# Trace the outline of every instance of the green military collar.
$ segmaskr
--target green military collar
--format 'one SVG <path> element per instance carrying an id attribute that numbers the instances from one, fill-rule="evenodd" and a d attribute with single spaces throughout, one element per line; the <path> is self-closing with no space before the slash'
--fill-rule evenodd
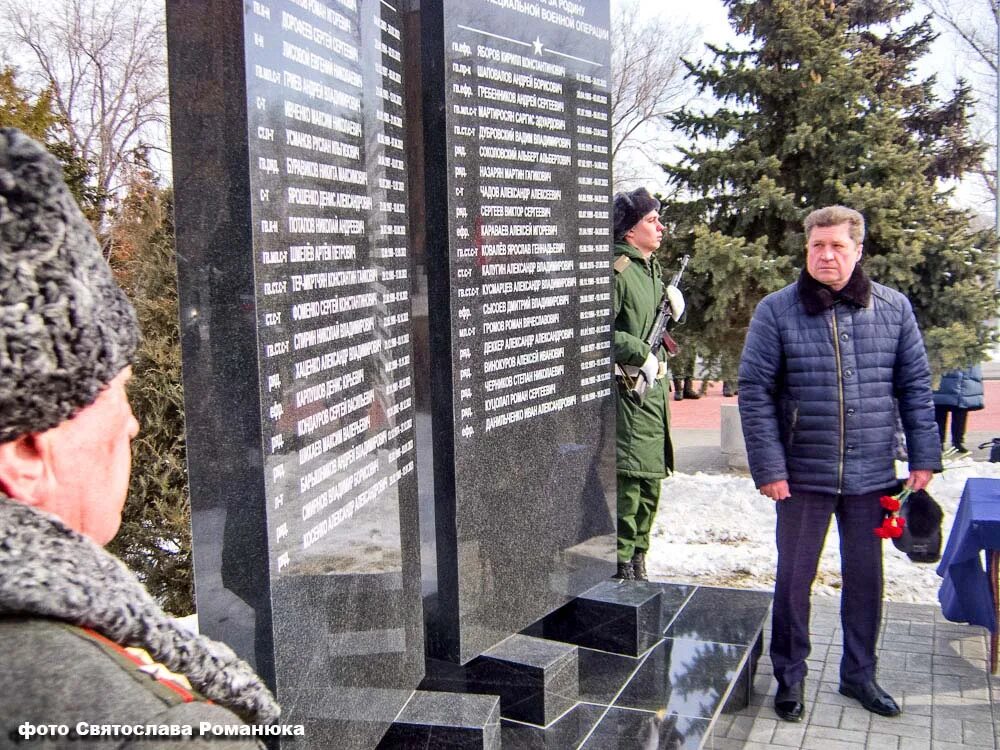
<path id="1" fill-rule="evenodd" d="M 644 261 L 643 255 L 641 251 L 627 243 L 615 243 L 614 248 L 614 252 L 615 256 L 626 255 L 634 260 Z"/>
<path id="2" fill-rule="evenodd" d="M 655 253 L 650 254 L 648 262 L 644 257 L 641 251 L 627 243 L 615 243 L 613 250 L 616 258 L 626 257 L 633 261 L 641 262 L 645 266 L 658 272 L 659 266 Z"/>

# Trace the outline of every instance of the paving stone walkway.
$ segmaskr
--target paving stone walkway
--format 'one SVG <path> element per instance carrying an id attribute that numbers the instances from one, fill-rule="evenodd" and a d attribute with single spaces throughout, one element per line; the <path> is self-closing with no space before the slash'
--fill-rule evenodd
<path id="1" fill-rule="evenodd" d="M 709 746 L 718 750 L 763 750 L 767 748 L 801 748 L 805 750 L 947 750 L 962 748 L 988 748 L 1000 750 L 1000 678 L 988 674 L 988 633 L 982 628 L 945 621 L 937 606 L 887 602 L 879 648 L 879 682 L 900 704 L 904 712 L 897 718 L 884 718 L 865 711 L 855 701 L 838 694 L 838 668 L 842 649 L 838 599 L 814 596 L 811 624 L 813 646 L 806 683 L 807 707 L 802 723 L 794 724 L 778 720 L 771 707 L 776 686 L 767 654 L 770 638 L 769 629 L 765 631 L 764 655 L 760 662 L 751 704 L 738 713 L 721 716 Z"/>

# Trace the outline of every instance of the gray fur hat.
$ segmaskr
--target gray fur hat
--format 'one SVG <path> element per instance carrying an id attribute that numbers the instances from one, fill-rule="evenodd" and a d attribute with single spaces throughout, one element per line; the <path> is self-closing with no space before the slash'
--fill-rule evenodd
<path id="1" fill-rule="evenodd" d="M 132 362 L 138 339 L 138 327 L 133 308 L 114 279 L 91 228 L 65 184 L 58 161 L 36 142 L 15 128 L 0 128 L 0 444 L 30 432 L 41 432 L 58 425 L 95 400 L 102 389 Z"/>

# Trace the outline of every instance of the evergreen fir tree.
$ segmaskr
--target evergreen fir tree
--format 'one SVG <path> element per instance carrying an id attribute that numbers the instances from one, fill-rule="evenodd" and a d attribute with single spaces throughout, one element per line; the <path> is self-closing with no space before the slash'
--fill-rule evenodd
<path id="1" fill-rule="evenodd" d="M 961 83 L 948 102 L 935 98 L 933 80 L 916 80 L 912 66 L 927 50 L 934 37 L 927 18 L 898 29 L 912 3 L 901 0 L 767 0 L 761 3 L 725 0 L 732 25 L 749 40 L 746 48 L 712 48 L 712 63 L 688 66 L 700 91 L 713 93 L 720 105 L 712 112 L 679 111 L 671 120 L 693 141 L 677 164 L 664 165 L 680 196 L 667 203 L 663 214 L 674 230 L 662 249 L 668 263 L 681 252 L 691 252 L 689 321 L 678 331 L 688 345 L 695 344 L 715 376 L 732 378 L 753 309 L 762 296 L 793 281 L 804 264 L 805 240 L 800 224 L 809 210 L 840 203 L 860 210 L 868 222 L 862 262 L 869 276 L 906 294 L 912 302 L 935 370 L 942 370 L 979 360 L 995 337 L 988 320 L 997 314 L 995 234 L 971 229 L 973 215 L 949 206 L 948 181 L 960 177 L 981 158 L 982 150 L 968 132 L 969 88 Z"/>
<path id="2" fill-rule="evenodd" d="M 140 432 L 132 444 L 132 475 L 120 531 L 108 547 L 133 569 L 166 610 L 182 616 L 194 610 L 190 506 L 188 499 L 177 285 L 172 216 L 172 193 L 160 188 L 142 154 L 138 154 L 130 174 L 128 192 L 119 207 L 111 230 L 112 268 L 135 307 L 142 335 L 128 391 L 130 402 L 140 424 Z"/>
<path id="3" fill-rule="evenodd" d="M 16 71 L 9 66 L 0 70 L 0 127 L 16 127 L 44 145 L 55 156 L 62 166 L 65 180 L 71 192 L 86 216 L 93 222 L 96 218 L 98 201 L 102 193 L 93 183 L 93 165 L 77 153 L 71 144 L 61 138 L 63 120 L 55 110 L 52 91 L 47 89 L 36 95 L 17 84 Z"/>
<path id="4" fill-rule="evenodd" d="M 128 172 L 129 182 L 125 196 L 117 208 L 106 245 L 114 249 L 109 260 L 117 278 L 136 308 L 142 335 L 129 387 L 129 399 L 142 428 L 132 447 L 133 461 L 128 500 L 124 509 L 121 530 L 108 547 L 131 567 L 166 609 L 177 614 L 189 614 L 194 608 L 190 521 L 186 467 L 176 271 L 172 219 L 172 195 L 161 189 L 144 153 L 136 151 Z M 93 184 L 91 166 L 60 138 L 60 117 L 53 111 L 51 91 L 35 95 L 18 85 L 13 68 L 0 69 L 0 127 L 17 127 L 46 146 L 61 162 L 67 184 L 85 214 L 94 222 L 98 193 Z"/>

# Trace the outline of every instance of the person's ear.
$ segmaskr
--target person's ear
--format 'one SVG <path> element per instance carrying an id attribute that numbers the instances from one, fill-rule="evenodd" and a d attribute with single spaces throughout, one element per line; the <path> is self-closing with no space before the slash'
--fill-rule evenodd
<path id="1" fill-rule="evenodd" d="M 40 485 L 46 474 L 45 465 L 46 452 L 42 433 L 26 433 L 0 445 L 0 489 L 11 498 L 27 505 L 37 505 L 40 500 Z"/>

